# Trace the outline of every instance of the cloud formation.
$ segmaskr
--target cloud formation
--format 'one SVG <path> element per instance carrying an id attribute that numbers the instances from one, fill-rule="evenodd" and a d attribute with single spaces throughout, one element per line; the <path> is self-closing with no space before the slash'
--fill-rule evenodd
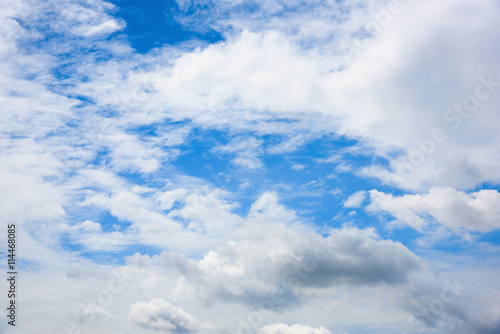
<path id="1" fill-rule="evenodd" d="M 0 11 L 0 97 L 3 106 L 0 127 L 0 211 L 4 220 L 18 224 L 25 281 L 21 297 L 25 332 L 60 332 L 69 325 L 94 333 L 201 332 L 234 333 L 241 321 L 257 333 L 334 333 L 337 328 L 367 333 L 421 330 L 448 333 L 498 333 L 499 324 L 498 248 L 500 140 L 498 129 L 500 92 L 498 1 L 489 0 L 400 1 L 233 1 L 179 0 L 170 7 L 158 7 L 158 14 L 171 13 L 172 32 L 195 32 L 196 40 L 179 33 L 178 40 L 140 53 L 131 48 L 131 40 L 145 37 L 123 18 L 119 7 L 102 0 L 4 2 Z M 386 214 L 416 230 L 414 234 L 386 229 L 371 213 Z M 421 238 L 447 239 L 452 250 L 422 248 Z M 113 273 L 118 268 L 135 274 L 135 279 L 117 280 Z M 221 36 L 217 43 L 203 37 L 212 30 Z M 467 238 L 468 243 L 448 236 L 448 229 Z M 161 32 L 166 27 L 142 18 Z M 0 249 L 6 249 L 6 239 L 0 238 Z M 358 210 L 369 199 L 368 211 Z M 10 331 L 1 322 L 0 332 Z"/>
<path id="2" fill-rule="evenodd" d="M 467 193 L 450 188 L 431 188 L 428 194 L 395 196 L 374 190 L 370 192 L 371 201 L 370 210 L 375 211 L 381 211 L 389 213 L 397 219 L 420 231 L 425 230 L 428 225 L 435 221 L 455 231 L 463 229 L 470 231 L 488 232 L 500 229 L 500 192 L 486 189 L 471 193 Z"/>
<path id="3" fill-rule="evenodd" d="M 149 302 L 140 302 L 130 305 L 129 320 L 140 326 L 157 330 L 168 333 L 194 333 L 200 331 L 201 327 L 193 317 L 180 308 L 178 308 L 167 302 L 161 299 L 154 299 Z"/>
<path id="4" fill-rule="evenodd" d="M 324 327 L 316 328 L 310 327 L 305 325 L 295 324 L 291 326 L 285 324 L 279 323 L 275 323 L 277 324 L 268 325 L 262 328 L 259 332 L 259 334 L 318 334 L 331 334 L 331 332 Z"/>

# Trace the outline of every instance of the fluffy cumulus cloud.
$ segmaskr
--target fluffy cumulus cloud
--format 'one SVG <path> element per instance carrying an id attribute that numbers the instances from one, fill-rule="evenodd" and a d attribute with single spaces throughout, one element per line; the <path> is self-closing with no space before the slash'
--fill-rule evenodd
<path id="1" fill-rule="evenodd" d="M 248 236 L 246 240 L 231 241 L 215 250 L 210 251 L 197 262 L 175 253 L 161 253 L 160 258 L 163 263 L 183 277 L 184 285 L 197 292 L 197 296 L 206 302 L 213 303 L 220 301 L 235 301 L 254 307 L 265 307 L 267 302 L 271 302 L 273 309 L 289 308 L 293 305 L 300 305 L 310 297 L 307 289 L 321 289 L 338 286 L 354 287 L 381 284 L 397 285 L 406 283 L 410 274 L 419 269 L 419 259 L 401 244 L 386 240 L 380 240 L 374 231 L 353 229 L 332 230 L 329 236 L 324 238 L 314 233 L 285 228 L 281 225 L 248 221 L 253 227 L 240 231 Z"/>
<path id="2" fill-rule="evenodd" d="M 500 37 L 499 4 L 496 0 L 391 1 L 247 0 L 229 1 L 181 0 L 152 4 L 92 0 L 48 1 L 3 1 L 0 12 L 0 99 L 2 103 L 0 130 L 0 210 L 3 220 L 17 225 L 23 284 L 19 285 L 20 312 L 16 331 L 2 320 L 0 333 L 68 332 L 123 333 L 316 333 L 397 333 L 414 331 L 487 334 L 500 332 L 500 287 L 498 283 L 498 233 L 500 217 L 499 170 Z M 7 238 L 0 238 L 0 253 L 6 256 Z M 437 239 L 446 247 L 434 249 Z M 393 227 L 411 226 L 411 232 Z"/>
<path id="3" fill-rule="evenodd" d="M 149 302 L 140 302 L 130 305 L 129 320 L 140 326 L 157 330 L 168 333 L 192 333 L 199 332 L 201 327 L 193 317 L 180 308 L 178 308 L 167 302 L 161 299 L 154 299 Z"/>
<path id="4" fill-rule="evenodd" d="M 486 189 L 471 193 L 467 193 L 450 188 L 431 188 L 428 194 L 395 196 L 374 190 L 370 192 L 371 202 L 370 209 L 374 211 L 383 211 L 390 214 L 399 220 L 418 230 L 424 230 L 432 221 L 436 221 L 456 231 L 463 229 L 471 231 L 475 231 L 486 232 L 500 229 L 500 195 L 499 191 Z"/>

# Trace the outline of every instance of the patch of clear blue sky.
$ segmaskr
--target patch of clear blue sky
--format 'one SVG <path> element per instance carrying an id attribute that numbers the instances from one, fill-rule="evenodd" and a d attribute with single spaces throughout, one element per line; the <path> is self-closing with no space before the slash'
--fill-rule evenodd
<path id="1" fill-rule="evenodd" d="M 124 31 L 133 48 L 141 53 L 145 53 L 154 48 L 160 47 L 166 44 L 173 45 L 192 40 L 199 40 L 212 43 L 222 40 L 222 36 L 216 30 L 207 30 L 202 32 L 191 30 L 177 21 L 176 17 L 181 14 L 180 10 L 177 4 L 174 0 L 112 0 L 111 2 L 117 6 L 118 10 L 114 15 L 125 20 L 127 25 Z"/>
<path id="2" fill-rule="evenodd" d="M 485 242 L 493 244 L 500 245 L 500 231 L 494 231 L 492 232 L 481 234 L 478 235 L 477 240 L 479 242 Z"/>

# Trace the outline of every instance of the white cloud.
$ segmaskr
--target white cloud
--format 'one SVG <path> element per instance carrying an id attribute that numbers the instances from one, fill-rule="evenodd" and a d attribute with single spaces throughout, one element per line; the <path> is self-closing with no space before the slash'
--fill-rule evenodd
<path id="1" fill-rule="evenodd" d="M 360 207 L 363 203 L 366 197 L 366 191 L 357 191 L 349 196 L 344 202 L 343 204 L 344 208 L 356 208 Z"/>
<path id="2" fill-rule="evenodd" d="M 291 166 L 291 169 L 298 171 L 300 171 L 304 170 L 304 169 L 306 166 L 302 164 L 295 164 Z"/>
<path id="3" fill-rule="evenodd" d="M 116 318 L 115 320 L 112 314 L 111 314 L 102 307 L 90 304 L 88 304 L 83 306 L 77 310 L 78 314 L 78 321 L 81 323 L 89 322 L 91 320 L 95 319 L 96 317 L 100 317 L 107 318 L 108 321 L 116 321 Z"/>
<path id="4" fill-rule="evenodd" d="M 291 326 L 285 324 L 279 323 L 274 324 L 265 326 L 259 331 L 259 334 L 333 334 L 324 327 L 315 328 L 308 326 L 299 324 L 295 324 Z"/>
<path id="5" fill-rule="evenodd" d="M 352 170 L 352 166 L 346 163 L 341 163 L 335 167 L 334 171 L 337 173 L 346 173 L 351 171 Z"/>
<path id="6" fill-rule="evenodd" d="M 64 224 L 59 227 L 60 228 L 64 230 L 69 231 L 84 232 L 82 233 L 89 232 L 100 232 L 102 231 L 101 224 L 91 221 L 87 220 L 80 223 L 70 226 Z"/>
<path id="7" fill-rule="evenodd" d="M 262 153 L 261 145 L 264 142 L 254 137 L 240 137 L 235 139 L 226 145 L 214 147 L 213 151 L 217 153 L 229 154 L 232 155 L 231 162 L 226 165 L 225 172 L 230 174 L 238 171 L 238 169 L 253 169 L 262 168 L 263 164 L 259 157 Z"/>
<path id="8" fill-rule="evenodd" d="M 499 116 L 494 107 L 500 99 L 498 90 L 487 99 L 480 102 L 479 108 L 456 129 L 444 118 L 447 110 L 475 95 L 476 87 L 481 84 L 481 76 L 486 78 L 491 74 L 496 82 L 500 79 L 498 68 L 494 61 L 500 49 L 497 45 L 492 45 L 490 41 L 498 31 L 498 22 L 489 14 L 499 5 L 489 0 L 478 5 L 470 1 L 445 1 L 436 6 L 433 2 L 424 1 L 405 5 L 405 11 L 393 21 L 371 45 L 357 57 L 350 67 L 331 79 L 332 85 L 342 85 L 337 92 L 337 110 L 341 112 L 357 110 L 342 123 L 342 133 L 351 134 L 357 133 L 368 140 L 368 144 L 378 148 L 378 154 L 384 155 L 394 149 L 403 149 L 403 156 L 387 156 L 391 166 L 365 170 L 366 175 L 379 177 L 385 182 L 403 188 L 417 190 L 427 189 L 433 185 L 470 188 L 484 181 L 498 182 L 498 177 L 494 175 L 491 168 L 499 163 L 498 155 L 490 153 L 495 151 L 500 139 L 490 123 Z M 415 166 L 415 171 L 409 176 L 401 177 L 399 173 L 404 161 L 411 159 L 420 165 L 413 153 L 420 148 L 418 143 L 431 138 L 433 128 L 442 128 L 447 139 L 443 142 L 433 144 L 435 148 L 428 148 L 421 166 Z M 464 17 L 474 17 L 465 31 L 460 23 Z M 432 24 L 421 26 L 423 18 L 436 17 Z M 447 20 L 437 19 L 445 15 Z M 423 73 L 432 73 L 429 77 Z"/>
<path id="9" fill-rule="evenodd" d="M 89 1 L 70 1 L 66 2 L 62 5 L 57 1 L 48 1 L 42 4 L 38 4 L 41 8 L 38 9 L 41 11 L 48 10 L 48 8 L 56 8 L 60 16 L 57 24 L 52 27 L 55 30 L 62 33 L 71 33 L 80 36 L 88 37 L 98 35 L 104 36 L 124 28 L 126 23 L 122 20 L 118 20 L 111 17 L 108 13 L 115 7 L 111 3 L 97 0 L 91 0 Z"/>
<path id="10" fill-rule="evenodd" d="M 192 333 L 199 332 L 201 328 L 200 324 L 196 321 L 194 317 L 187 313 L 182 309 L 174 306 L 168 302 L 161 299 L 154 299 L 149 302 L 138 302 L 130 306 L 129 320 L 138 325 L 145 328 L 149 328 L 162 331 L 169 333 Z"/>
<path id="11" fill-rule="evenodd" d="M 449 188 L 431 188 L 427 194 L 419 195 L 409 195 L 395 196 L 374 190 L 370 191 L 370 195 L 372 203 L 369 208 L 372 211 L 384 211 L 389 213 L 399 220 L 420 231 L 425 230 L 428 225 L 434 220 L 456 231 L 463 229 L 474 231 L 487 232 L 496 230 L 500 228 L 500 193 L 495 190 L 482 190 L 472 193 L 468 193 Z"/>
<path id="12" fill-rule="evenodd" d="M 162 263 L 183 276 L 183 283 L 193 295 L 205 302 L 212 303 L 223 301 L 263 307 L 260 303 L 274 301 L 273 309 L 287 309 L 305 302 L 311 297 L 306 293 L 308 289 L 319 289 L 338 286 L 370 286 L 380 284 L 396 285 L 405 283 L 411 273 L 419 268 L 420 260 L 401 244 L 386 240 L 381 240 L 373 230 L 363 230 L 348 228 L 338 230 L 333 229 L 326 238 L 300 226 L 286 228 L 282 224 L 249 218 L 251 219 L 238 231 L 233 240 L 228 242 L 209 252 L 199 261 L 194 261 L 178 254 L 162 253 L 160 257 Z"/>

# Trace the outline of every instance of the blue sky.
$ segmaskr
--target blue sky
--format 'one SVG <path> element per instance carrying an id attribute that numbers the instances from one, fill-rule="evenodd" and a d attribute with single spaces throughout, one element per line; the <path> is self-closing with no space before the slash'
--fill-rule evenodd
<path id="1" fill-rule="evenodd" d="M 60 1 L 36 2 L 23 0 L 2 5 L 0 47 L 2 118 L 0 125 L 0 210 L 4 222 L 17 224 L 20 275 L 19 316 L 16 328 L 0 322 L 1 333 L 96 333 L 311 334 L 496 333 L 500 331 L 500 194 L 499 115 L 500 89 L 498 3 L 493 0 L 399 1 L 240 0 Z M 6 240 L 1 240 L 1 255 L 6 260 Z"/>

